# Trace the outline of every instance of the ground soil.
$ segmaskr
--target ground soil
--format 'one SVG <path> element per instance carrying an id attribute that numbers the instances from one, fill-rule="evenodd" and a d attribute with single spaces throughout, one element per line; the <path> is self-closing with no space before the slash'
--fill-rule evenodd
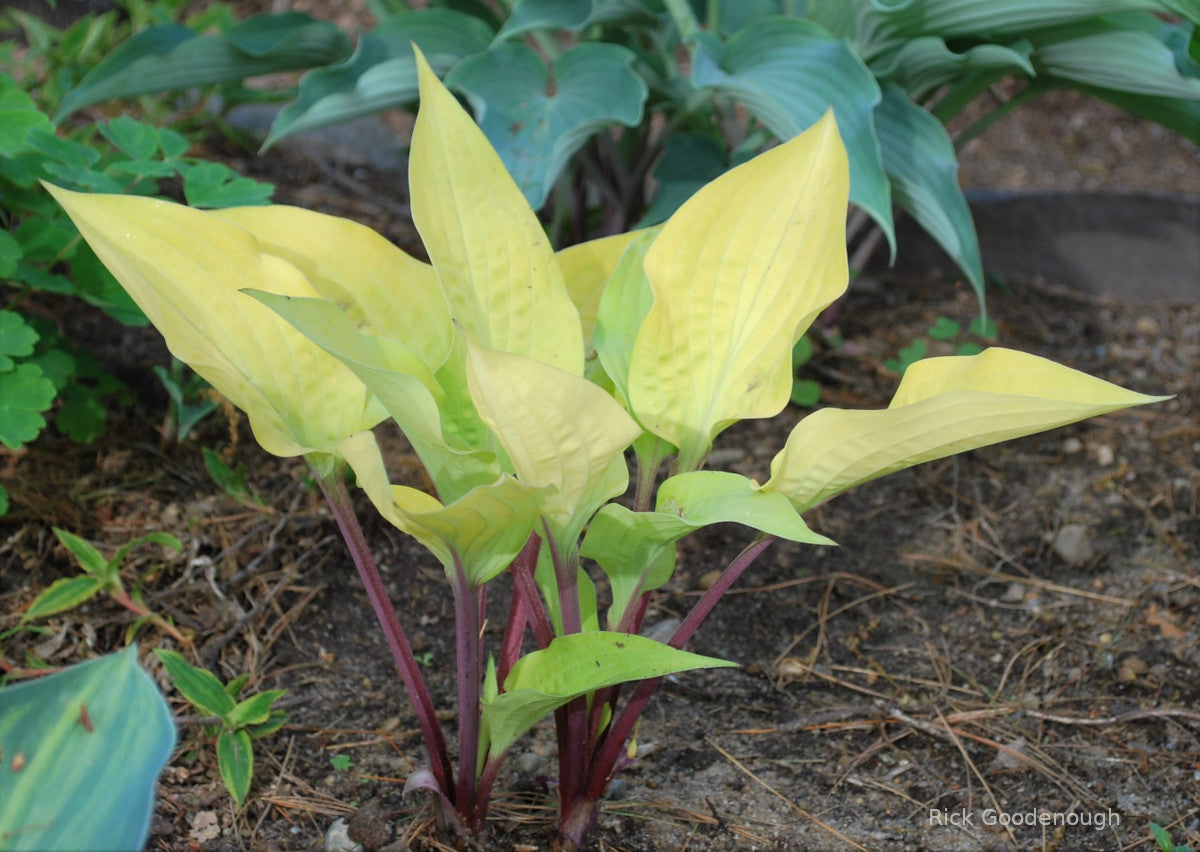
<path id="1" fill-rule="evenodd" d="M 1013 282 L 989 295 L 1001 342 L 1173 400 L 920 467 L 862 487 L 809 515 L 810 525 L 839 542 L 837 549 L 776 545 L 762 557 L 699 633 L 691 649 L 739 662 L 740 670 L 681 675 L 664 684 L 639 730 L 640 758 L 618 779 L 594 839 L 595 848 L 615 850 L 832 849 L 1151 849 L 1149 822 L 1168 826 L 1177 842 L 1200 843 L 1200 399 L 1200 304 L 1126 306 L 1079 295 L 1048 282 Z M 236 415 L 218 414 L 181 445 L 167 447 L 158 439 L 165 399 L 145 370 L 164 356 L 158 340 L 87 316 L 67 332 L 85 338 L 134 389 L 135 405 L 118 411 L 109 434 L 87 448 L 50 436 L 21 453 L 0 456 L 15 508 L 0 524 L 0 631 L 10 626 L 35 594 L 72 569 L 49 527 L 64 526 L 110 550 L 137 534 L 166 529 L 185 543 L 183 553 L 135 551 L 127 575 L 161 565 L 145 587 L 149 604 L 195 634 L 197 658 L 225 678 L 249 672 L 251 689 L 286 688 L 287 727 L 257 745 L 255 782 L 247 806 L 237 811 L 218 779 L 212 742 L 174 694 L 182 743 L 160 784 L 149 849 L 321 849 L 333 820 L 343 818 L 367 848 L 441 848 L 422 797 L 401 801 L 402 782 L 425 759 L 415 722 L 338 533 L 300 463 L 264 456 Z M 824 387 L 824 403 L 851 407 L 885 406 L 898 378 L 881 365 L 944 316 L 966 324 L 975 314 L 974 296 L 960 282 L 880 275 L 858 281 L 835 318 L 844 346 L 822 348 L 804 370 Z M 359 504 L 368 534 L 440 706 L 451 707 L 453 646 L 450 598 L 435 561 Z M 414 249 L 401 187 L 390 178 L 275 153 L 261 160 L 230 154 L 227 159 L 279 181 L 279 200 L 358 217 Z M 516 747 L 501 782 L 485 849 L 544 850 L 552 844 L 552 729 L 544 726 Z M 121 646 L 128 621 L 120 608 L 99 602 L 50 621 L 51 636 L 15 636 L 3 650 L 10 661 L 31 653 L 58 665 Z M 720 527 L 683 542 L 678 575 L 653 602 L 649 623 L 677 617 L 696 599 L 701 576 L 729 561 L 749 538 L 745 529 Z M 761 478 L 801 411 L 791 408 L 774 420 L 739 425 L 723 435 L 711 465 Z M 230 498 L 205 474 L 200 448 L 214 447 L 245 467 L 261 506 Z M 385 441 L 397 478 L 420 485 L 419 473 L 401 441 Z M 147 666 L 158 671 L 151 650 L 171 640 L 148 627 L 137 636 Z M 1191 156 L 1189 176 L 1200 175 L 1195 149 L 1158 137 L 1170 156 Z M 1043 149 L 1020 144 L 1019 167 L 1036 169 Z M 1071 825 L 1012 824 L 1034 814 L 1058 815 Z M 1043 139 L 1057 140 L 1052 109 L 1039 126 Z M 1062 551 L 1063 536 L 1083 541 L 1082 550 Z M 383 186 L 397 189 L 383 202 L 369 198 Z"/>

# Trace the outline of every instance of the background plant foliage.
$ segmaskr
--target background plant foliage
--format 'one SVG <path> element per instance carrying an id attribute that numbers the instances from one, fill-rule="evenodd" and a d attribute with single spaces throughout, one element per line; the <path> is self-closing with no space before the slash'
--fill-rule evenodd
<path id="1" fill-rule="evenodd" d="M 944 124 L 1004 77 L 1027 79 L 1028 87 L 965 132 L 959 144 L 1005 112 L 1054 88 L 1073 87 L 1148 117 L 1200 143 L 1200 49 L 1194 32 L 1200 13 L 1198 0 L 650 0 L 515 0 L 501 16 L 487 3 L 446 0 L 415 11 L 399 0 L 367 0 L 378 24 L 353 46 L 330 26 L 295 13 L 255 17 L 221 34 L 201 34 L 194 29 L 154 27 L 132 38 L 66 97 L 60 115 L 107 98 L 242 79 L 286 66 L 310 68 L 271 128 L 266 147 L 286 136 L 416 102 L 417 80 L 410 44 L 417 43 L 449 87 L 469 101 L 478 122 L 535 209 L 547 206 L 557 244 L 662 221 L 699 187 L 773 140 L 794 137 L 832 106 L 850 151 L 851 200 L 864 214 L 852 222 L 852 232 L 874 222 L 896 254 L 893 204 L 908 212 L 945 248 L 982 299 L 983 270 L 970 213 L 956 179 L 956 152 Z M 586 198 L 599 200 L 599 215 L 586 207 Z"/>
<path id="2" fill-rule="evenodd" d="M 106 403 L 127 392 L 86 349 L 73 342 L 61 324 L 64 300 L 82 300 L 127 325 L 145 325 L 146 319 L 82 240 L 72 223 L 37 184 L 43 179 L 82 190 L 180 197 L 198 208 L 267 203 L 273 187 L 241 177 L 224 165 L 188 156 L 192 141 L 166 125 L 168 116 L 158 115 L 152 124 L 121 115 L 106 121 L 57 124 L 47 116 L 66 90 L 138 25 L 148 26 L 182 4 L 170 2 L 151 7 L 131 2 L 127 22 L 119 25 L 114 13 L 85 16 L 65 30 L 55 29 L 36 17 L 10 11 L 8 21 L 20 24 L 27 46 L 19 62 L 14 61 L 14 43 L 4 44 L 5 66 L 20 70 L 19 77 L 0 72 L 0 443 L 15 450 L 36 439 L 51 420 L 60 432 L 79 442 L 90 442 L 103 432 L 107 421 Z M 0 487 L 0 515 L 8 510 L 8 493 Z"/>

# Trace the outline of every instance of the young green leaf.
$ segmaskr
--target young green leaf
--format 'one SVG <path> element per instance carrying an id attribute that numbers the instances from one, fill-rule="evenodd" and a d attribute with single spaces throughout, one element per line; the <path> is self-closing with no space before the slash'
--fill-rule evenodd
<path id="1" fill-rule="evenodd" d="M 163 664 L 173 684 L 185 698 L 203 713 L 219 717 L 226 721 L 235 706 L 235 701 L 226 691 L 218 679 L 208 670 L 190 665 L 182 655 L 174 651 L 158 648 L 155 653 Z"/>
<path id="2" fill-rule="evenodd" d="M 104 583 L 92 576 L 83 575 L 57 580 L 35 598 L 21 618 L 24 622 L 72 609 L 89 599 L 104 587 Z"/>
<path id="3" fill-rule="evenodd" d="M 242 806 L 251 784 L 253 773 L 253 748 L 250 734 L 244 729 L 233 730 L 224 729 L 218 735 L 217 744 L 218 768 L 224 785 L 234 799 L 238 807 Z"/>
<path id="4" fill-rule="evenodd" d="M 26 322 L 22 316 L 12 311 L 0 310 L 0 373 L 12 370 L 16 363 L 11 356 L 23 357 L 33 354 L 34 345 L 39 339 L 38 333 Z M 0 232 L 6 236 L 8 232 Z M 0 249 L 4 245 L 0 241 Z"/>
<path id="5" fill-rule="evenodd" d="M 61 544 L 71 552 L 85 572 L 103 583 L 107 583 L 115 578 L 115 570 L 99 551 L 90 543 L 68 531 L 57 528 L 52 529 Z"/>
<path id="6" fill-rule="evenodd" d="M 637 635 L 599 631 L 556 637 L 546 649 L 527 654 L 514 665 L 503 685 L 505 691 L 484 703 L 482 722 L 490 744 L 490 755 L 497 756 L 504 753 L 521 736 L 546 715 L 575 698 L 608 686 L 700 668 L 735 667 L 734 663 L 682 651 Z"/>
<path id="7" fill-rule="evenodd" d="M 228 713 L 225 720 L 227 725 L 232 728 L 239 728 L 262 724 L 267 721 L 270 715 L 272 704 L 287 692 L 285 690 L 266 690 L 241 701 Z"/>

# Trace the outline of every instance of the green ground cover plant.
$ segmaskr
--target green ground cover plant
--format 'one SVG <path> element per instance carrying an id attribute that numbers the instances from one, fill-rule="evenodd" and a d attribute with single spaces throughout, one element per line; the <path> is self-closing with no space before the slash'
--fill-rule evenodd
<path id="1" fill-rule="evenodd" d="M 923 360 L 908 368 L 889 407 L 877 412 L 823 408 L 799 420 L 762 481 L 705 466 L 717 436 L 738 420 L 775 416 L 792 392 L 794 346 L 821 311 L 841 296 L 849 280 L 844 235 L 853 174 L 836 111 L 828 111 L 809 130 L 721 175 L 692 195 L 661 226 L 605 237 L 555 252 L 524 192 L 490 142 L 417 51 L 420 104 L 410 160 L 411 208 L 431 263 L 411 258 L 371 230 L 348 221 L 282 205 L 200 211 L 162 200 L 48 188 L 117 279 L 165 337 L 173 353 L 247 414 L 257 442 L 274 455 L 306 457 L 339 525 L 414 709 L 430 761 L 405 786 L 432 790 L 443 826 L 467 834 L 484 830 L 493 783 L 509 748 L 544 717 L 553 716 L 558 745 L 558 830 L 567 847 L 585 841 L 613 776 L 633 758 L 637 722 L 664 675 L 733 664 L 684 650 L 720 598 L 776 539 L 832 544 L 805 524 L 802 514 L 850 488 L 910 465 L 1155 400 L 1032 355 L 1005 349 Z M 457 702 L 454 750 L 360 526 L 346 485 L 349 473 L 378 512 L 395 527 L 419 540 L 442 565 L 455 598 Z M 651 593 L 671 580 L 679 539 L 720 521 L 745 525 L 748 541 L 664 643 L 640 635 Z M 431 491 L 393 483 L 372 429 L 387 420 L 403 431 L 427 470 Z M 484 643 L 483 606 L 498 582 L 512 591 L 503 637 L 495 648 Z"/>
<path id="2" fill-rule="evenodd" d="M 64 300 L 78 300 L 99 309 L 123 324 L 145 325 L 145 316 L 98 260 L 71 223 L 37 185 L 43 179 L 80 190 L 155 195 L 177 190 L 192 206 L 211 207 L 266 203 L 274 188 L 244 177 L 222 165 L 188 156 L 192 143 L 182 133 L 123 116 L 70 128 L 55 126 L 27 89 L 34 81 L 0 72 L 0 443 L 13 450 L 32 442 L 53 422 L 58 431 L 83 444 L 94 440 L 106 428 L 108 404 L 129 398 L 126 388 L 64 330 L 56 319 Z M 181 395 L 171 437 L 192 427 L 203 409 L 191 406 Z M 0 515 L 8 510 L 9 494 L 0 486 Z"/>

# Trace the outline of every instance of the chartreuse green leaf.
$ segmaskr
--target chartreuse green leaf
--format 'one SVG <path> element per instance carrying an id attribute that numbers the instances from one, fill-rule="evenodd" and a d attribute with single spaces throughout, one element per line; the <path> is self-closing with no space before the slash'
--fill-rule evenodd
<path id="1" fill-rule="evenodd" d="M 981 310 L 984 305 L 984 276 L 978 240 L 969 207 L 957 180 L 958 164 L 954 146 L 944 126 L 926 110 L 911 101 L 899 86 L 885 83 L 882 101 L 876 109 L 875 118 L 886 170 L 891 181 L 895 201 L 904 209 L 937 241 L 960 268 L 975 291 Z"/>
<path id="2" fill-rule="evenodd" d="M 272 712 L 271 705 L 285 694 L 287 690 L 265 690 L 239 702 L 228 715 L 228 725 L 234 728 L 260 725 L 268 720 Z"/>
<path id="3" fill-rule="evenodd" d="M 812 129 L 730 171 L 699 191 L 667 221 L 645 256 L 644 268 L 655 299 L 639 331 L 630 362 L 629 399 L 634 416 L 645 428 L 679 448 L 678 470 L 695 470 L 710 451 L 713 436 L 738 419 L 773 416 L 787 404 L 792 382 L 790 351 L 818 312 L 844 292 L 847 282 L 843 211 L 847 202 L 847 161 L 832 114 L 827 113 Z"/>
<path id="4" fill-rule="evenodd" d="M 693 83 L 731 94 L 782 140 L 790 139 L 812 125 L 832 107 L 848 154 L 850 178 L 850 200 L 869 214 L 885 234 L 894 254 L 895 240 L 889 183 L 885 175 L 874 122 L 874 110 L 881 94 L 875 78 L 849 43 L 834 37 L 810 20 L 766 17 L 735 33 L 722 48 L 710 40 L 701 41 L 694 57 Z"/>
<path id="5" fill-rule="evenodd" d="M 373 30 L 361 35 L 353 55 L 338 63 L 314 69 L 301 78 L 297 98 L 282 109 L 273 124 L 263 149 L 294 133 L 346 122 L 390 108 L 406 106 L 416 101 L 418 93 L 417 72 L 412 50 L 413 43 L 428 57 L 432 67 L 442 75 L 464 57 L 485 50 L 494 36 L 491 29 L 481 17 L 451 9 L 427 8 L 417 11 L 401 11 L 386 18 Z"/>
<path id="6" fill-rule="evenodd" d="M 489 753 L 494 757 L 501 755 L 521 736 L 547 715 L 571 700 L 609 686 L 700 668 L 735 667 L 735 663 L 682 651 L 641 636 L 614 632 L 598 631 L 555 637 L 547 648 L 527 654 L 514 665 L 503 685 L 505 691 L 483 702 L 482 725 L 484 735 L 490 742 Z"/>
<path id="7" fill-rule="evenodd" d="M 529 485 L 552 488 L 555 496 L 547 500 L 545 514 L 555 532 L 563 531 L 558 540 L 569 546 L 576 541 L 582 526 L 601 503 L 624 492 L 629 480 L 623 452 L 643 431 L 607 392 L 585 379 L 524 356 L 477 347 L 468 341 L 467 373 L 470 392 L 480 415 L 504 448 L 518 477 Z"/>
<path id="8" fill-rule="evenodd" d="M 72 554 L 86 573 L 105 583 L 110 582 L 115 576 L 115 566 L 107 560 L 95 546 L 78 536 L 63 529 L 53 528 L 53 531 L 58 539 Z"/>
<path id="9" fill-rule="evenodd" d="M 214 215 L 160 200 L 139 197 L 79 194 L 47 186 L 99 256 L 167 340 L 171 351 L 247 414 L 259 444 L 279 456 L 306 454 L 328 457 L 339 439 L 373 426 L 385 415 L 378 403 L 341 363 L 306 339 L 271 310 L 240 291 L 256 287 L 285 295 L 313 297 L 324 295 L 287 259 L 266 250 L 250 232 Z M 348 239 L 340 248 L 349 255 L 358 252 L 361 244 Z"/>
<path id="10" fill-rule="evenodd" d="M 610 579 L 613 601 L 607 617 L 610 628 L 619 624 L 627 606 L 638 595 L 660 587 L 671 577 L 675 562 L 675 542 L 694 530 L 716 523 L 737 523 L 785 539 L 812 544 L 834 545 L 831 540 L 810 530 L 791 503 L 781 494 L 764 491 L 744 476 L 731 472 L 706 470 L 680 474 L 669 478 L 660 486 L 655 512 L 633 512 L 618 504 L 605 505 L 589 525 L 581 549 L 581 555 L 596 561 Z"/>
<path id="11" fill-rule="evenodd" d="M 238 807 L 242 805 L 249 790 L 253 774 L 253 747 L 249 732 L 243 729 L 232 730 L 227 728 L 220 731 L 217 740 L 218 767 L 224 785 L 234 798 Z"/>
<path id="12" fill-rule="evenodd" d="M 994 347 L 974 356 L 950 356 L 921 360 L 909 366 L 888 409 L 864 411 L 829 408 L 812 413 L 795 427 L 783 449 L 771 463 L 771 478 L 762 488 L 785 495 L 802 512 L 856 485 L 926 461 L 1053 428 L 1126 407 L 1161 401 L 1168 397 L 1142 395 L 1034 355 Z"/>
<path id="13" fill-rule="evenodd" d="M 82 663 L 61 672 L 0 689 L 0 837 L 6 850 L 86 849 L 99 850 L 142 849 L 147 839 L 157 776 L 168 760 L 175 741 L 175 729 L 167 705 L 151 679 L 138 665 L 136 648 L 131 647 L 121 652 Z"/>
<path id="14" fill-rule="evenodd" d="M 361 333 L 345 312 L 331 302 L 319 299 L 283 297 L 248 289 L 248 293 L 278 313 L 315 344 L 322 347 L 348 367 L 393 418 L 409 440 L 443 499 L 451 502 L 476 486 L 492 483 L 502 471 L 495 454 L 485 441 L 463 440 L 463 424 L 476 421 L 480 432 L 487 432 L 468 399 L 464 407 L 457 398 L 448 395 L 431 366 L 421 356 L 395 339 Z"/>
<path id="15" fill-rule="evenodd" d="M 410 168 L 411 203 L 414 221 L 448 299 L 452 317 L 478 345 L 531 357 L 582 376 L 584 354 L 578 313 L 570 299 L 563 276 L 542 226 L 480 129 L 438 79 L 418 51 L 421 103 L 413 134 Z"/>
<path id="16" fill-rule="evenodd" d="M 556 258 L 563 273 L 569 295 L 579 314 L 585 351 L 592 348 L 600 302 L 609 278 L 628 246 L 641 235 L 643 231 L 631 231 L 625 233 L 595 239 L 560 250 L 556 254 Z"/>
<path id="17" fill-rule="evenodd" d="M 446 77 L 446 85 L 465 93 L 474 110 L 478 123 L 532 207 L 541 208 L 569 159 L 593 134 L 616 123 L 631 127 L 641 123 L 648 86 L 633 70 L 634 53 L 619 45 L 594 42 L 582 43 L 559 54 L 550 70 L 536 52 L 521 42 L 507 42 L 462 60 Z"/>
<path id="18" fill-rule="evenodd" d="M 472 584 L 482 585 L 507 568 L 520 552 L 552 491 L 519 481 L 506 474 L 490 484 L 477 486 L 445 507 L 435 498 L 414 488 L 389 484 L 381 455 L 372 433 L 365 432 L 342 441 L 338 448 L 356 474 L 360 486 L 383 516 L 397 528 L 417 539 L 440 560 L 452 582 L 457 582 L 457 572 L 461 569 Z"/>
<path id="19" fill-rule="evenodd" d="M 606 374 L 614 384 L 618 396 L 628 407 L 630 363 L 639 331 L 654 301 L 654 293 L 650 286 L 644 266 L 645 256 L 659 233 L 658 229 L 644 232 L 627 247 L 612 273 L 599 301 L 594 342 L 598 356 Z"/>
<path id="20" fill-rule="evenodd" d="M 436 370 L 450 353 L 452 331 L 449 310 L 433 267 L 412 257 L 373 230 L 350 220 L 284 205 L 245 207 L 215 211 L 212 215 L 252 233 L 262 249 L 286 260 L 298 269 L 322 296 L 341 308 L 355 329 L 390 338 L 415 352 L 430 369 Z"/>
<path id="21" fill-rule="evenodd" d="M 318 21 L 298 11 L 281 14 L 255 16 L 220 35 L 201 35 L 187 27 L 176 25 L 153 26 L 128 39 L 82 79 L 63 99 L 55 116 L 57 122 L 83 107 L 106 100 L 242 80 L 248 77 L 294 69 L 324 65 L 339 60 L 350 52 L 349 39 L 333 23 Z"/>

